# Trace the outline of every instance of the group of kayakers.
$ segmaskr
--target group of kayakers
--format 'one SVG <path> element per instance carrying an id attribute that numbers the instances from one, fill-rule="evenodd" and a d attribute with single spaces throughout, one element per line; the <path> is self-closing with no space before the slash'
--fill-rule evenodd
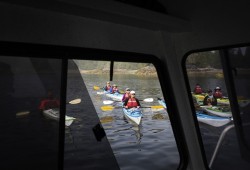
<path id="1" fill-rule="evenodd" d="M 213 92 L 211 89 L 207 90 L 207 93 L 203 101 L 203 105 L 211 105 L 216 106 L 217 104 L 217 99 L 219 98 L 223 98 L 222 92 L 220 87 L 217 86 L 214 90 Z M 193 91 L 193 94 L 201 94 L 205 93 L 205 92 L 200 85 L 200 84 L 197 83 Z"/>
<path id="2" fill-rule="evenodd" d="M 120 93 L 117 85 L 115 84 L 111 85 L 109 81 L 108 81 L 103 89 L 108 92 L 113 94 L 114 93 Z"/>
<path id="3" fill-rule="evenodd" d="M 141 106 L 139 101 L 135 96 L 135 91 L 129 89 L 131 88 L 126 88 L 122 98 L 123 106 L 126 108 L 139 108 Z M 103 89 L 108 92 L 112 94 L 116 93 L 120 93 L 120 92 L 117 85 L 115 84 L 111 85 L 109 81 L 108 81 Z"/>

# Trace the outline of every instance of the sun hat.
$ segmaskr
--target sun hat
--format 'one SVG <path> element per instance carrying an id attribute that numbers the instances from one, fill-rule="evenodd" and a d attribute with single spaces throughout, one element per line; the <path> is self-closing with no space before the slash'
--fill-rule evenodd
<path id="1" fill-rule="evenodd" d="M 221 88 L 217 86 L 215 89 L 218 90 L 222 89 Z"/>
<path id="2" fill-rule="evenodd" d="M 128 88 L 126 88 L 126 91 L 130 91 L 130 89 Z"/>
<path id="3" fill-rule="evenodd" d="M 130 94 L 135 94 L 135 91 L 131 91 Z"/>
<path id="4" fill-rule="evenodd" d="M 115 87 L 118 85 L 114 84 L 112 85 Z"/>

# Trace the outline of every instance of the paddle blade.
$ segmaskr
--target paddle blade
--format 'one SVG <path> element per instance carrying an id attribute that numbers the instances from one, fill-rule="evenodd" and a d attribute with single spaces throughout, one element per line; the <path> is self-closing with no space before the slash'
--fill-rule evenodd
<path id="1" fill-rule="evenodd" d="M 164 108 L 164 107 L 160 105 L 156 105 L 154 106 L 149 106 L 153 109 L 159 109 Z"/>
<path id="2" fill-rule="evenodd" d="M 109 100 L 105 100 L 104 99 L 103 104 L 111 104 L 115 102 L 110 100 Z"/>
<path id="3" fill-rule="evenodd" d="M 153 102 L 154 101 L 153 98 L 147 98 L 142 101 L 146 102 Z"/>
<path id="4" fill-rule="evenodd" d="M 114 109 L 114 107 L 109 105 L 110 106 L 102 106 L 101 109 L 103 111 L 110 111 Z"/>
<path id="5" fill-rule="evenodd" d="M 69 102 L 69 104 L 79 104 L 81 101 L 80 97 L 79 99 L 75 99 Z"/>
<path id="6" fill-rule="evenodd" d="M 23 111 L 16 113 L 17 118 L 19 116 L 24 116 L 29 114 L 31 112 L 29 111 Z"/>
<path id="7" fill-rule="evenodd" d="M 104 94 L 104 92 L 97 92 L 98 95 L 100 95 Z"/>
<path id="8" fill-rule="evenodd" d="M 100 87 L 97 86 L 93 86 L 93 89 L 96 90 L 100 90 Z"/>

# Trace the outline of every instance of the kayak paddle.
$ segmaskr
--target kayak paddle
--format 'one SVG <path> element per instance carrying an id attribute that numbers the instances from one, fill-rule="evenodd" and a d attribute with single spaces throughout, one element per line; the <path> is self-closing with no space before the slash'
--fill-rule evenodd
<path id="1" fill-rule="evenodd" d="M 103 111 L 111 111 L 116 108 L 120 108 L 122 107 L 117 107 L 116 105 L 116 107 L 109 105 L 105 106 L 102 106 L 101 109 Z M 164 107 L 160 105 L 155 105 L 157 106 L 153 106 L 141 107 L 139 108 L 147 108 L 156 109 L 160 109 L 164 108 Z"/>
<path id="2" fill-rule="evenodd" d="M 98 86 L 93 86 L 93 89 L 96 90 L 100 90 L 100 87 Z"/>
<path id="3" fill-rule="evenodd" d="M 76 99 L 75 99 L 68 102 L 70 104 L 78 104 L 82 101 L 81 100 L 80 98 Z"/>
<path id="4" fill-rule="evenodd" d="M 122 102 L 120 101 L 115 101 L 109 100 L 105 100 L 104 99 L 103 104 L 111 104 L 115 102 Z M 140 101 L 149 102 L 153 102 L 153 98 L 146 98 L 142 100 L 138 100 Z"/>

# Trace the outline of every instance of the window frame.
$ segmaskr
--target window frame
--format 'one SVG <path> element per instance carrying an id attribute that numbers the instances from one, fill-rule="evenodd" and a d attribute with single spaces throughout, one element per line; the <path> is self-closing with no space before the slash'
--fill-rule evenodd
<path id="1" fill-rule="evenodd" d="M 228 96 L 230 100 L 230 105 L 232 113 L 233 120 L 233 125 L 235 126 L 236 132 L 237 140 L 240 144 L 240 152 L 243 156 L 247 147 L 244 141 L 244 138 L 242 132 L 242 125 L 240 116 L 239 112 L 240 113 L 237 100 L 237 94 L 236 92 L 234 83 L 232 73 L 230 70 L 230 66 L 229 55 L 227 50 L 234 48 L 238 48 L 246 46 L 250 46 L 250 43 L 241 43 L 239 44 L 229 45 L 225 46 L 221 46 L 206 48 L 191 50 L 186 53 L 185 54 L 182 59 L 182 70 L 184 77 L 186 88 L 186 90 L 192 89 L 190 86 L 187 72 L 186 61 L 189 56 L 194 53 L 204 52 L 215 51 L 217 50 L 219 52 L 220 58 L 222 65 L 223 75 L 224 73 L 225 84 L 228 90 Z M 191 105 L 193 119 L 195 123 L 195 126 L 198 136 L 199 143 L 201 147 L 204 162 L 206 163 L 206 167 L 209 169 L 208 164 L 210 162 L 207 162 L 205 148 L 203 143 L 201 134 L 198 121 L 196 114 L 195 108 L 193 102 L 192 94 L 188 92 L 188 96 L 190 103 L 190 107 Z M 250 154 L 250 152 L 248 152 L 247 155 L 248 157 Z"/>
<path id="2" fill-rule="evenodd" d="M 173 88 L 169 80 L 171 79 L 166 79 L 163 77 L 169 77 L 169 75 L 163 64 L 161 60 L 155 56 L 147 54 L 138 53 L 132 52 L 116 51 L 96 49 L 84 48 L 80 47 L 64 46 L 53 45 L 37 44 L 28 43 L 12 42 L 8 42 L 0 41 L 0 55 L 5 56 L 26 57 L 37 58 L 60 59 L 62 60 L 61 78 L 61 82 L 60 101 L 62 103 L 60 106 L 60 114 L 63 116 L 60 116 L 59 129 L 59 142 L 58 165 L 58 169 L 63 169 L 64 164 L 64 148 L 65 126 L 64 122 L 65 120 L 66 105 L 67 75 L 68 60 L 72 59 L 85 60 L 91 60 L 123 62 L 131 62 L 152 63 L 155 67 L 157 72 L 163 95 L 165 100 L 168 104 L 168 110 L 170 121 L 173 131 L 179 155 L 180 162 L 179 163 L 178 169 L 185 169 L 188 164 L 188 158 L 187 145 L 185 139 L 184 134 L 176 105 L 176 101 L 174 96 L 172 92 Z"/>

